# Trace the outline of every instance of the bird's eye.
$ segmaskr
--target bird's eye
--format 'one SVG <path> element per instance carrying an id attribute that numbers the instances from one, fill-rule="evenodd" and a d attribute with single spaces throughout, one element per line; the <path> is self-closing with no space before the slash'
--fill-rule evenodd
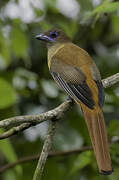
<path id="1" fill-rule="evenodd" d="M 51 32 L 50 35 L 51 38 L 57 38 L 58 34 L 57 32 Z"/>

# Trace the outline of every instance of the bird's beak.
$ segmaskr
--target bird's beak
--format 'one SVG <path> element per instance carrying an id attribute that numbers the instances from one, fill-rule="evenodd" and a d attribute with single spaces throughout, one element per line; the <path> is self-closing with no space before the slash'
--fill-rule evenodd
<path id="1" fill-rule="evenodd" d="M 36 39 L 44 41 L 49 42 L 49 37 L 46 35 L 42 33 L 43 34 L 40 34 L 35 37 Z"/>
<path id="2" fill-rule="evenodd" d="M 39 40 L 41 40 L 47 42 L 54 42 L 54 39 L 42 33 L 42 34 L 37 35 L 35 38 Z"/>

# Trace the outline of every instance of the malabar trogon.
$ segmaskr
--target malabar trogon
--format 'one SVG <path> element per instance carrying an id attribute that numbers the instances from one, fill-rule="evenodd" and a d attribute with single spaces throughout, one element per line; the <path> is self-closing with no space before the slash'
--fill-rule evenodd
<path id="1" fill-rule="evenodd" d="M 109 150 L 107 137 L 105 123 L 103 114 L 102 107 L 104 103 L 104 89 L 102 84 L 101 79 L 100 73 L 96 65 L 91 58 L 87 52 L 78 46 L 72 43 L 69 37 L 67 37 L 63 31 L 59 29 L 52 29 L 36 36 L 37 39 L 45 41 L 47 45 L 48 51 L 48 64 L 49 70 L 54 79 L 63 89 L 76 103 L 80 105 L 83 112 L 84 116 L 89 132 L 91 140 L 96 157 L 99 170 L 100 173 L 107 175 L 111 174 L 113 170 L 112 170 Z"/>

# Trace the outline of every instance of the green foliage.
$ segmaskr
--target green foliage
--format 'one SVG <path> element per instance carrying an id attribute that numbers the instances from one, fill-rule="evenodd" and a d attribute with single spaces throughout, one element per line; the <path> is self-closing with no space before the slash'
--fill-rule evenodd
<path id="1" fill-rule="evenodd" d="M 109 135 L 113 137 L 114 136 L 115 136 L 119 137 L 119 121 L 113 119 L 113 121 L 111 121 L 109 126 L 108 131 Z"/>
<path id="2" fill-rule="evenodd" d="M 10 52 L 9 45 L 7 41 L 3 35 L 1 31 L 0 32 L 0 60 L 1 64 L 0 69 L 4 69 L 4 66 L 5 68 L 8 64 L 9 66 L 10 60 Z"/>
<path id="3" fill-rule="evenodd" d="M 103 8 L 103 12 L 108 13 L 110 13 L 118 10 L 119 8 L 119 2 L 114 2 L 106 4 L 105 5 Z"/>
<path id="4" fill-rule="evenodd" d="M 13 27 L 11 33 L 11 47 L 13 50 L 13 51 L 17 57 L 21 57 L 25 58 L 27 54 L 27 52 L 28 44 L 26 34 L 25 36 L 24 31 L 23 33 L 20 29 L 16 28 Z"/>
<path id="5" fill-rule="evenodd" d="M 99 5 L 98 1 L 90 0 L 77 0 L 79 7 L 76 16 L 71 16 L 71 13 L 75 13 L 77 7 L 75 6 L 74 10 L 70 9 L 73 6 L 71 2 L 68 4 L 63 4 L 65 1 L 62 2 L 62 7 L 66 6 L 67 16 L 58 5 L 57 0 L 31 1 L 16 1 L 9 0 L 5 1 L 1 0 L 0 3 L 0 119 L 8 118 L 8 117 L 26 114 L 37 114 L 46 111 L 55 107 L 65 100 L 66 96 L 51 78 L 47 65 L 47 52 L 43 43 L 36 40 L 34 36 L 55 26 L 63 29 L 68 36 L 71 37 L 72 41 L 89 52 L 99 68 L 103 79 L 118 72 L 119 72 L 119 15 L 118 11 L 119 7 L 119 2 L 117 1 L 103 0 Z M 82 153 L 64 157 L 49 158 L 46 164 L 42 180 L 59 180 L 63 179 L 68 180 L 75 180 L 79 179 L 92 180 L 119 180 L 119 160 L 118 143 L 110 145 L 111 154 L 114 171 L 113 175 L 107 177 L 99 176 L 97 168 L 97 164 L 92 151 L 87 151 Z M 68 150 L 80 148 L 91 144 L 87 128 L 81 112 L 78 106 L 73 106 L 65 115 L 63 119 L 59 122 L 59 126 L 53 144 L 53 151 L 58 150 Z M 47 131 L 47 122 L 41 127 L 34 127 L 13 137 L 9 140 L 0 140 L 0 164 L 1 168 L 6 162 L 12 162 L 22 157 L 39 153 L 39 149 L 41 150 L 46 131 Z M 106 99 L 104 109 L 104 113 L 107 126 L 109 141 L 113 140 L 114 141 L 119 138 L 119 89 L 118 84 L 106 90 Z M 27 180 L 31 180 L 36 166 L 36 162 L 29 162 L 4 172 L 0 179 L 3 180 Z"/>
<path id="6" fill-rule="evenodd" d="M 92 157 L 91 159 L 92 155 L 91 157 L 92 153 L 91 151 L 88 151 L 86 152 L 81 153 L 79 156 L 78 155 L 75 161 L 73 162 L 71 172 L 70 170 L 71 175 L 72 173 L 76 173 L 76 171 L 78 171 L 84 168 L 90 164 L 91 164 L 92 159 L 91 161 Z"/>
<path id="7" fill-rule="evenodd" d="M 95 8 L 92 12 L 88 13 L 88 15 L 84 17 L 84 21 L 83 19 L 84 23 L 86 21 L 93 16 L 95 16 L 95 18 L 93 24 L 93 26 L 95 22 L 96 24 L 96 22 L 103 13 L 111 13 L 117 11 L 119 8 L 119 2 L 111 2 L 107 0 L 104 0 L 100 5 Z"/>
<path id="8" fill-rule="evenodd" d="M 5 79 L 1 78 L 0 79 L 0 109 L 6 108 L 14 104 L 16 100 L 16 96 L 15 91 L 13 88 Z"/>
<path id="9" fill-rule="evenodd" d="M 9 140 L 7 139 L 3 139 L 5 140 L 0 141 L 0 150 L 5 157 L 8 162 L 11 163 L 17 160 L 17 157 L 15 151 L 14 153 L 14 149 L 11 144 Z M 15 169 L 18 175 L 21 175 L 22 173 L 22 169 L 20 165 L 18 166 L 16 166 Z M 0 132 L 1 133 L 5 132 L 1 129 Z"/>

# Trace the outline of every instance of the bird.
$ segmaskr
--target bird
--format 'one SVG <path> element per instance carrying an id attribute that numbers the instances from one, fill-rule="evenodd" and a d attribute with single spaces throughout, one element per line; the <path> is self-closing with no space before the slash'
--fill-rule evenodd
<path id="1" fill-rule="evenodd" d="M 59 85 L 68 95 L 72 99 L 80 106 L 83 113 L 84 117 L 89 133 L 93 148 L 96 157 L 99 173 L 104 175 L 108 175 L 112 174 L 113 170 L 111 163 L 108 141 L 105 122 L 103 113 L 102 108 L 104 104 L 105 99 L 104 88 L 101 80 L 101 76 L 99 71 L 96 65 L 88 53 L 88 52 L 73 43 L 71 39 L 60 29 L 56 28 L 53 28 L 45 32 L 36 35 L 36 39 L 44 41 L 48 50 L 48 64 L 49 70 L 53 78 Z"/>

